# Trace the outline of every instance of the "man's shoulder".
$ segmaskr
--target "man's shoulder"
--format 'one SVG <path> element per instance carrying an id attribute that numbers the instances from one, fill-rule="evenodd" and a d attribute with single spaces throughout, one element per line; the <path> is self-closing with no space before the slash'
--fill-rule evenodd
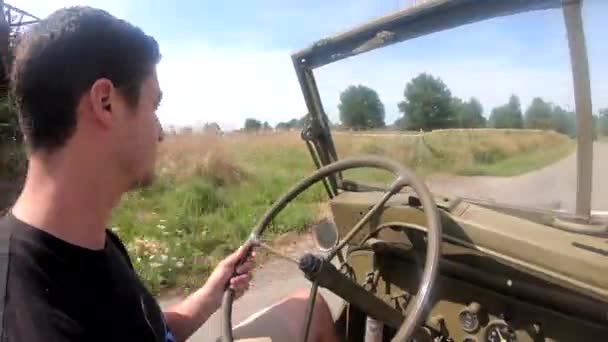
<path id="1" fill-rule="evenodd" d="M 118 249 L 120 253 L 124 258 L 129 266 L 133 269 L 133 265 L 132 263 L 126 247 L 120 238 L 116 233 L 109 229 L 106 229 L 106 233 L 109 241 L 111 243 Z"/>
<path id="2" fill-rule="evenodd" d="M 40 264 L 35 260 L 44 260 L 48 262 L 52 262 L 44 252 L 44 247 L 36 235 L 23 227 L 21 223 L 9 214 L 0 217 L 0 276 L 2 295 L 2 323 L 1 335 L 2 341 L 42 341 L 47 338 L 70 339 L 79 337 L 82 331 L 76 322 L 66 315 L 61 307 L 54 290 L 55 284 L 49 274 L 48 264 Z M 61 336 L 54 331 L 62 331 Z M 24 307 L 28 314 L 24 315 Z"/>
<path id="3" fill-rule="evenodd" d="M 14 228 L 15 224 L 14 220 L 12 220 L 12 214 L 11 216 L 9 212 L 2 214 L 0 217 L 0 240 L 3 239 L 9 239 L 12 232 Z"/>

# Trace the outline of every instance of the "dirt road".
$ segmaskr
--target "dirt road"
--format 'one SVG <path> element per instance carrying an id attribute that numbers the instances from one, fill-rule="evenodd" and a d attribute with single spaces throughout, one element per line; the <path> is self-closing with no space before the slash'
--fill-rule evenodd
<path id="1" fill-rule="evenodd" d="M 510 178 L 494 177 L 468 177 L 440 176 L 432 177 L 428 182 L 431 190 L 442 193 L 458 195 L 463 197 L 492 199 L 501 202 L 512 204 L 574 211 L 576 198 L 576 155 L 575 153 L 554 164 L 534 172 Z M 601 211 L 608 211 L 608 179 L 606 175 L 608 171 L 608 143 L 595 143 L 594 148 L 593 182 L 592 201 L 592 210 Z"/>
<path id="2" fill-rule="evenodd" d="M 573 154 L 557 163 L 543 169 L 524 175 L 511 178 L 438 176 L 428 179 L 429 187 L 434 191 L 446 194 L 456 194 L 464 197 L 485 198 L 507 203 L 566 210 L 570 211 L 574 209 L 576 186 L 576 155 Z M 235 304 L 233 316 L 235 322 L 239 322 L 251 314 L 275 302 L 298 289 L 310 286 L 295 266 L 285 261 L 274 259 L 261 266 L 255 273 L 252 289 Z M 594 164 L 592 209 L 608 212 L 608 180 L 604 177 L 608 170 L 608 144 L 598 144 L 594 145 Z M 194 342 L 213 341 L 219 335 L 221 321 L 217 311 L 211 318 L 190 340 Z M 291 245 L 290 254 L 301 256 L 304 250 L 309 250 L 314 247 L 308 238 Z M 337 299 L 324 292 L 330 301 Z M 161 302 L 166 305 L 179 299 Z"/>

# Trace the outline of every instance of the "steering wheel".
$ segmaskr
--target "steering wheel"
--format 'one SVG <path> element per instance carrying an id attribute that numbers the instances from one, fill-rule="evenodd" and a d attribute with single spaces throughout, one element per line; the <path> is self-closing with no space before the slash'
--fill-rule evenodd
<path id="1" fill-rule="evenodd" d="M 409 313 L 401 325 L 392 341 L 397 342 L 404 342 L 410 340 L 419 325 L 436 278 L 441 250 L 441 235 L 442 227 L 433 197 L 424 183 L 411 171 L 406 167 L 392 160 L 375 156 L 344 159 L 325 166 L 321 168 L 294 186 L 269 209 L 253 230 L 247 243 L 249 249 L 254 247 L 273 218 L 277 216 L 285 206 L 300 194 L 314 184 L 337 172 L 364 167 L 380 169 L 392 172 L 396 177 L 384 195 L 355 225 L 349 232 L 326 256 L 324 260 L 330 260 L 340 252 L 348 243 L 383 206 L 394 195 L 406 186 L 410 186 L 418 195 L 427 220 L 427 253 L 418 294 Z M 228 288 L 224 294 L 222 305 L 223 311 L 223 324 L 222 337 L 224 342 L 233 342 L 232 327 L 232 306 L 234 298 L 234 291 Z M 311 320 L 318 283 L 314 281 L 310 294 L 303 341 L 306 342 Z"/>

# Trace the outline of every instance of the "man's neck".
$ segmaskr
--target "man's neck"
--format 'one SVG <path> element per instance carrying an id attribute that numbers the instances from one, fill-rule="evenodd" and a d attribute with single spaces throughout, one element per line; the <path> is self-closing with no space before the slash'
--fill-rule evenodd
<path id="1" fill-rule="evenodd" d="M 12 214 L 17 218 L 32 226 L 73 244 L 83 247 L 96 250 L 104 248 L 105 244 L 105 232 L 112 208 L 119 201 L 120 193 L 109 189 L 103 173 L 82 162 L 78 168 L 69 163 L 49 163 L 33 158 L 30 162 L 25 184 L 22 192 L 12 209 Z"/>

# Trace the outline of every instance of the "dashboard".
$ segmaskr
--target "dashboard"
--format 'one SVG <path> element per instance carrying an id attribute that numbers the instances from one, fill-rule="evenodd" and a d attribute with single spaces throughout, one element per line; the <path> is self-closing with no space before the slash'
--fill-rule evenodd
<path id="1" fill-rule="evenodd" d="M 445 263 L 441 266 L 431 297 L 425 323 L 416 336 L 414 340 L 418 342 L 428 341 L 499 342 L 524 341 L 608 341 L 608 324 L 583 318 L 579 315 L 565 313 L 548 306 L 540 305 L 515 293 L 509 293 L 480 284 L 462 272 L 450 272 Z M 382 298 L 388 303 L 407 314 L 407 303 L 411 302 L 417 292 L 420 270 L 414 258 L 395 257 L 394 255 L 380 256 L 369 250 L 358 250 L 348 254 L 347 261 L 360 274 L 355 274 L 356 279 L 365 279 L 366 275 L 362 270 L 379 270 L 381 276 L 376 288 L 376 295 Z M 579 298 L 581 305 L 596 305 L 599 311 L 606 312 L 606 306 L 593 301 L 586 302 Z M 513 277 L 509 277 L 514 282 L 519 280 Z M 505 284 L 507 289 L 513 285 Z"/>

